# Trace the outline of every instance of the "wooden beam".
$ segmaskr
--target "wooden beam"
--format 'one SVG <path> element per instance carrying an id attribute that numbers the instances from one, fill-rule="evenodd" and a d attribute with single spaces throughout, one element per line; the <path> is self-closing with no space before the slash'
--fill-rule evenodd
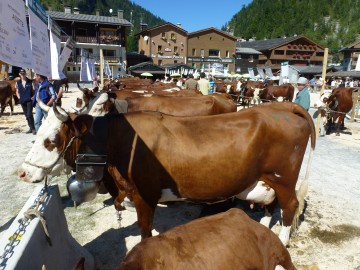
<path id="1" fill-rule="evenodd" d="M 326 71 L 328 56 L 328 48 L 325 48 L 324 55 L 323 65 L 322 74 L 322 78 L 323 84 L 320 91 L 319 98 L 319 100 L 324 92 L 324 90 L 326 83 Z M 320 136 L 319 135 L 320 125 L 321 115 L 320 111 L 318 111 L 318 115 L 316 123 L 315 130 L 316 137 Z"/>
<path id="2" fill-rule="evenodd" d="M 103 88 L 104 86 L 104 75 L 103 77 L 104 72 L 103 59 L 103 50 L 104 49 L 100 48 L 100 87 Z"/>

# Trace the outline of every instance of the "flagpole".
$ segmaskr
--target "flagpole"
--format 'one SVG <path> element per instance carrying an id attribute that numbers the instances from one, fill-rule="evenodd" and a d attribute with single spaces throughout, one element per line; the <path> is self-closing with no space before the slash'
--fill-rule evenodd
<path id="1" fill-rule="evenodd" d="M 103 68 L 104 70 L 103 61 L 103 50 L 104 49 L 100 48 L 100 86 L 102 89 L 104 85 Z"/>

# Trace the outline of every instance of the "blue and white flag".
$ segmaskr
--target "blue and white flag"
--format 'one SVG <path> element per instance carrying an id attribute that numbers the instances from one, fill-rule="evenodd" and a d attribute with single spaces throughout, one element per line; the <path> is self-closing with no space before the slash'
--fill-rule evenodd
<path id="1" fill-rule="evenodd" d="M 248 68 L 249 77 L 251 80 L 255 80 L 255 77 L 253 68 Z"/>
<path id="2" fill-rule="evenodd" d="M 274 77 L 273 76 L 273 74 L 270 66 L 265 66 L 266 77 L 267 76 L 270 78 Z"/>
<path id="3" fill-rule="evenodd" d="M 105 75 L 109 76 L 108 77 L 112 76 L 112 74 L 111 70 L 107 61 L 106 62 L 104 58 L 104 71 Z"/>

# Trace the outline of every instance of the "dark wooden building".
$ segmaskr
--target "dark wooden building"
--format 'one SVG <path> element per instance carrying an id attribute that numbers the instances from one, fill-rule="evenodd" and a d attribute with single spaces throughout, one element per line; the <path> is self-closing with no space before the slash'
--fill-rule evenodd
<path id="1" fill-rule="evenodd" d="M 61 38 L 61 43 L 63 47 L 69 35 L 76 43 L 71 56 L 66 64 L 64 73 L 72 80 L 79 78 L 81 61 L 81 49 L 86 49 L 89 53 L 91 58 L 95 58 L 95 64 L 96 70 L 99 70 L 100 48 L 103 50 L 104 59 L 108 62 L 113 74 L 121 73 L 125 74 L 126 66 L 126 35 L 132 24 L 123 18 L 123 11 L 119 10 L 115 16 L 107 16 L 80 14 L 77 8 L 72 11 L 70 7 L 65 7 L 64 12 L 47 11 L 51 17 L 60 27 L 62 31 Z"/>
<path id="2" fill-rule="evenodd" d="M 281 63 L 286 62 L 294 66 L 317 66 L 322 65 L 324 54 L 324 48 L 304 36 L 295 36 L 291 37 L 263 40 L 258 40 L 252 39 L 248 40 L 238 39 L 236 46 L 236 69 L 241 71 L 239 73 L 247 73 L 248 67 L 255 67 L 259 66 L 261 67 L 270 66 L 274 72 L 275 72 L 281 69 Z"/>

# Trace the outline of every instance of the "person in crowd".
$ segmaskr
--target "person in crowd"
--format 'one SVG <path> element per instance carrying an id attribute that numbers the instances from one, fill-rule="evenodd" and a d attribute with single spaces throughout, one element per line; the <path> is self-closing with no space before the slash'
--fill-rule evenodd
<path id="1" fill-rule="evenodd" d="M 210 89 L 209 87 L 209 94 L 213 94 L 215 91 L 215 82 L 212 76 L 210 74 L 208 78 L 209 78 Z"/>
<path id="2" fill-rule="evenodd" d="M 310 106 L 310 95 L 308 87 L 308 80 L 304 77 L 299 77 L 298 81 L 297 82 L 297 87 L 299 92 L 298 92 L 294 101 L 296 103 L 300 105 L 306 109 L 307 110 L 309 110 Z"/>
<path id="3" fill-rule="evenodd" d="M 203 95 L 208 95 L 209 93 L 210 84 L 208 80 L 205 78 L 205 74 L 206 73 L 202 72 L 200 74 L 200 80 L 198 82 L 198 87 L 197 89 L 201 91 Z"/>
<path id="4" fill-rule="evenodd" d="M 231 79 L 228 77 L 227 76 L 224 80 L 225 83 L 231 82 Z"/>
<path id="5" fill-rule="evenodd" d="M 189 78 L 185 81 L 185 85 L 184 88 L 187 89 L 195 89 L 193 90 L 197 89 L 198 85 L 198 83 L 194 78 L 193 74 L 189 74 L 188 77 Z"/>
<path id="6" fill-rule="evenodd" d="M 57 97 L 55 101 L 57 105 L 61 107 L 62 104 L 61 99 L 63 95 L 63 89 L 59 80 L 53 80 L 52 77 L 48 77 L 48 80 L 51 85 L 52 85 Z"/>
<path id="7" fill-rule="evenodd" d="M 37 101 L 37 96 L 39 92 L 39 97 L 42 102 L 48 106 L 52 106 L 53 102 L 57 99 L 55 91 L 53 87 L 49 82 L 46 76 L 41 75 L 36 73 L 35 78 L 35 79 L 38 83 L 38 85 L 35 91 L 35 95 L 34 95 L 32 104 L 35 106 L 35 126 L 36 132 L 38 131 L 42 123 L 42 119 L 47 117 L 47 112 L 43 110 L 42 110 Z"/>
<path id="8" fill-rule="evenodd" d="M 34 93 L 34 89 L 32 81 L 28 77 L 27 79 L 26 73 L 24 69 L 20 69 L 19 75 L 21 79 L 17 81 L 15 85 L 16 91 L 16 95 L 18 98 L 23 111 L 26 118 L 29 129 L 26 133 L 31 133 L 35 135 L 36 133 L 33 114 L 33 108 L 31 99 Z"/>
<path id="9" fill-rule="evenodd" d="M 98 79 L 97 76 L 94 76 L 92 84 L 93 89 L 97 87 L 99 87 Z"/>
<path id="10" fill-rule="evenodd" d="M 314 77 L 308 82 L 310 83 L 310 87 L 314 90 L 315 90 L 315 86 L 316 78 Z"/>

